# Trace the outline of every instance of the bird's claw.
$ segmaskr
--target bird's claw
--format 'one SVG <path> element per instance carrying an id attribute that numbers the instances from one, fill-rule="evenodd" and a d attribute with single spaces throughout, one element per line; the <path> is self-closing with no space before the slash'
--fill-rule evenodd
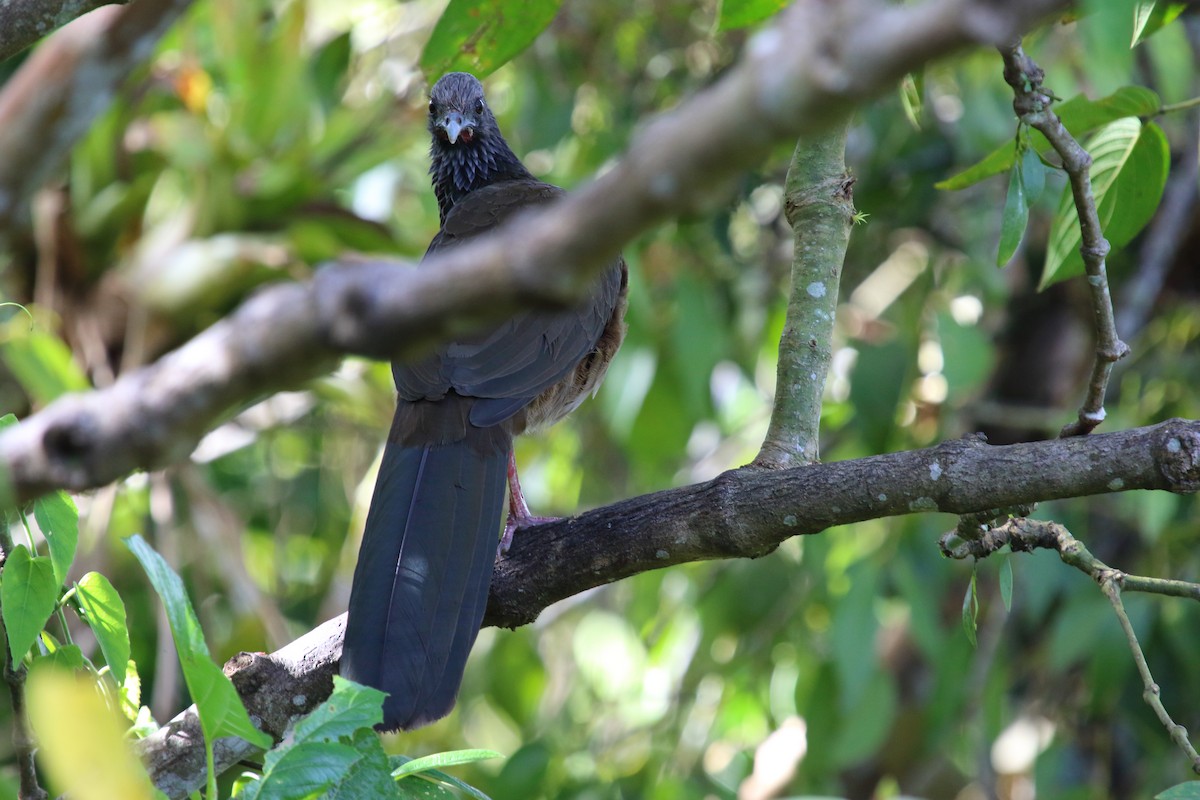
<path id="1" fill-rule="evenodd" d="M 505 525 L 504 531 L 499 544 L 497 555 L 502 556 L 506 555 L 511 547 L 515 533 L 520 530 L 543 524 L 555 522 L 562 518 L 557 517 L 539 516 L 528 514 L 514 514 L 510 512 Z"/>

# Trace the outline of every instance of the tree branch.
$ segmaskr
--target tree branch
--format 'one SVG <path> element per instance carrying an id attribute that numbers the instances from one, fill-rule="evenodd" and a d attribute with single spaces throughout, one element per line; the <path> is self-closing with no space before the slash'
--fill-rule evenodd
<path id="1" fill-rule="evenodd" d="M 1004 79 L 1014 91 L 1013 107 L 1020 119 L 1043 134 L 1061 158 L 1070 183 L 1081 232 L 1081 252 L 1091 296 L 1096 345 L 1095 357 L 1087 395 L 1075 421 L 1064 427 L 1059 436 L 1087 435 L 1102 423 L 1105 417 L 1104 398 L 1114 364 L 1129 353 L 1131 349 L 1118 337 L 1106 269 L 1106 258 L 1111 247 L 1103 234 L 1090 178 L 1091 156 L 1071 135 L 1051 108 L 1054 96 L 1043 87 L 1044 72 L 1024 51 L 1019 41 L 1000 48 L 1004 62 Z"/>
<path id="2" fill-rule="evenodd" d="M 124 0 L 9 0 L 0 4 L 0 61 L 15 55 L 53 31 L 78 17 L 105 5 L 128 2 Z"/>
<path id="3" fill-rule="evenodd" d="M 25 211 L 25 201 L 65 159 L 68 152 L 115 97 L 118 88 L 130 71 L 148 57 L 154 44 L 190 4 L 191 0 L 139 0 L 121 8 L 99 9 L 62 30 L 35 51 L 0 91 L 0 234 L 8 230 Z"/>
<path id="4" fill-rule="evenodd" d="M 1137 489 L 1189 492 L 1200 490 L 1200 421 L 1172 420 L 1155 426 L 1107 434 L 991 447 L 978 438 L 955 439 L 932 448 L 840 462 L 773 470 L 745 467 L 700 484 L 653 493 L 524 530 L 496 566 L 484 624 L 512 628 L 532 622 L 545 607 L 568 596 L 646 571 L 694 561 L 766 555 L 791 536 L 817 533 L 829 527 L 882 517 L 936 511 L 956 514 L 1054 499 Z M 252 717 L 271 735 L 281 738 L 289 722 L 313 709 L 330 691 L 340 652 L 345 616 L 341 614 L 271 656 L 243 653 L 225 665 Z M 203 754 L 194 706 L 140 744 L 154 782 L 172 797 L 182 797 L 204 783 Z M 253 753 L 253 747 L 239 740 L 221 740 L 215 756 L 218 772 Z"/>
<path id="5" fill-rule="evenodd" d="M 820 418 L 826 378 L 832 356 L 833 331 L 839 293 L 841 274 L 854 214 L 852 188 L 854 181 L 843 163 L 850 118 L 846 118 L 822 134 L 801 140 L 795 150 L 785 183 L 784 199 L 787 219 L 794 232 L 794 250 L 789 303 L 780 343 L 774 403 L 767 435 L 754 464 L 759 466 L 777 468 L 812 463 L 819 459 Z"/>
<path id="6" fill-rule="evenodd" d="M 980 0 L 932 0 L 917 6 L 813 1 L 792 6 L 774 27 L 754 36 L 741 63 L 714 86 L 648 124 L 614 168 L 553 206 L 520 219 L 496 233 L 432 258 L 418 271 L 371 263 L 324 271 L 309 284 L 277 286 L 261 292 L 230 316 L 153 365 L 123 377 L 106 390 L 63 398 L 0 436 L 0 467 L 10 479 L 11 500 L 23 502 L 56 487 L 80 490 L 104 485 L 136 469 L 155 468 L 187 456 L 202 434 L 233 409 L 257 395 L 293 387 L 327 371 L 346 352 L 388 358 L 409 356 L 464 327 L 503 317 L 520 305 L 569 304 L 623 243 L 662 220 L 712 202 L 737 175 L 761 161 L 777 142 L 821 130 L 843 118 L 857 101 L 890 88 L 897 79 L 920 64 L 974 43 L 1008 37 L 1065 4 L 1059 0 L 1028 0 L 1000 5 Z M 0 228 L 11 175 L 3 170 L 16 159 L 0 160 Z M 4 146 L 6 132 L 0 124 L 0 153 L 12 154 Z"/>

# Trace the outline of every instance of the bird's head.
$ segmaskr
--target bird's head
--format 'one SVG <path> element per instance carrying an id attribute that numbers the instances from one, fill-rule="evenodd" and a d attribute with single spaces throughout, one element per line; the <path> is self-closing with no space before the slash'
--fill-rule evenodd
<path id="1" fill-rule="evenodd" d="M 496 125 L 487 106 L 482 85 L 475 77 L 467 73 L 456 72 L 445 74 L 434 86 L 430 94 L 428 127 L 435 140 L 445 146 L 470 145 Z"/>

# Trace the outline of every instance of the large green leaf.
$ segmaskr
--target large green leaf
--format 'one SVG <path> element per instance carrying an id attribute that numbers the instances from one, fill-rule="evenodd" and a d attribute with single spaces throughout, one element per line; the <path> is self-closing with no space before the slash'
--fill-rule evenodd
<path id="1" fill-rule="evenodd" d="M 23 335 L 12 336 L 4 345 L 2 351 L 4 360 L 22 387 L 37 404 L 44 405 L 61 395 L 73 391 L 82 391 L 90 388 L 88 380 L 73 360 L 69 348 L 58 336 L 39 330 L 35 330 Z"/>
<path id="2" fill-rule="evenodd" d="M 78 511 L 71 497 L 61 490 L 39 498 L 34 505 L 34 515 L 40 529 L 47 540 L 56 582 L 61 586 L 67 576 L 75 554 L 78 538 Z"/>
<path id="3" fill-rule="evenodd" d="M 1150 115 L 1156 113 L 1162 103 L 1155 92 L 1140 86 L 1126 86 L 1103 98 L 1092 100 L 1081 94 L 1053 107 L 1063 125 L 1076 137 L 1086 134 L 1106 124 L 1124 117 Z M 1016 161 L 1017 150 L 1010 141 L 1000 146 L 974 165 L 953 176 L 935 184 L 936 188 L 946 190 L 959 190 L 1010 169 Z M 1038 153 L 1047 153 L 1052 149 L 1047 139 L 1036 131 L 1030 131 L 1030 143 Z"/>
<path id="4" fill-rule="evenodd" d="M 295 741 L 331 741 L 343 736 L 349 736 L 359 729 L 372 727 L 382 721 L 382 703 L 386 693 L 353 682 L 339 676 L 333 676 L 334 689 L 329 698 L 310 713 L 296 725 L 292 735 Z"/>
<path id="5" fill-rule="evenodd" d="M 271 747 L 271 738 L 254 727 L 231 682 L 210 656 L 199 623 L 180 578 L 141 536 L 135 535 L 125 539 L 126 544 L 138 559 L 163 603 L 189 691 L 196 706 L 208 747 L 214 739 L 224 736 L 237 736 L 260 747 Z"/>
<path id="6" fill-rule="evenodd" d="M 1113 249 L 1126 245 L 1147 223 L 1156 209 L 1165 185 L 1169 163 L 1169 154 L 1166 139 L 1160 128 L 1153 123 L 1143 124 L 1135 117 L 1126 117 L 1104 127 L 1084 144 L 1092 158 L 1091 178 L 1093 195 L 1104 233 Z M 1083 263 L 1079 250 L 1081 234 L 1072 192 L 1069 185 L 1064 188 L 1053 223 L 1040 288 L 1082 273 Z"/>
<path id="7" fill-rule="evenodd" d="M 524 50 L 553 19 L 561 4 L 561 0 L 527 0 L 518 4 L 501 0 L 451 0 L 434 28 L 421 56 L 419 65 L 431 81 L 450 71 L 468 71 L 481 78 L 489 74 Z"/>
<path id="8" fill-rule="evenodd" d="M 34 557 L 24 545 L 17 545 L 9 555 L 0 574 L 0 600 L 12 661 L 18 665 L 34 642 L 54 610 L 58 595 L 58 588 L 51 560 L 43 556 Z"/>
<path id="9" fill-rule="evenodd" d="M 326 790 L 338 782 L 361 756 L 357 749 L 350 745 L 336 742 L 319 742 L 314 741 L 297 744 L 287 749 L 282 756 L 274 761 L 261 780 L 251 784 L 238 796 L 247 800 L 289 800 L 293 798 L 324 797 Z"/>
<path id="10" fill-rule="evenodd" d="M 118 593 L 106 577 L 96 572 L 88 572 L 78 582 L 76 592 L 85 620 L 95 635 L 110 671 L 118 686 L 124 685 L 131 649 L 125 607 Z"/>

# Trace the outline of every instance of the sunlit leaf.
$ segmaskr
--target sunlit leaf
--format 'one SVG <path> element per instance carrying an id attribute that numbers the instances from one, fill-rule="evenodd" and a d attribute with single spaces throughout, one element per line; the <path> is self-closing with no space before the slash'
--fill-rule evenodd
<path id="1" fill-rule="evenodd" d="M 264 749 L 271 745 L 271 738 L 253 726 L 233 685 L 211 658 L 200 626 L 180 578 L 141 536 L 133 535 L 124 541 L 141 564 L 164 605 L 188 689 L 197 708 L 208 747 L 216 737 L 237 736 Z"/>
<path id="2" fill-rule="evenodd" d="M 266 772 L 261 780 L 248 785 L 240 797 L 246 800 L 289 800 L 293 798 L 325 797 L 325 790 L 341 780 L 348 770 L 360 757 L 358 750 L 350 745 L 336 742 L 313 742 L 295 744 Z"/>
<path id="3" fill-rule="evenodd" d="M 1187 4 L 1182 2 L 1164 2 L 1164 0 L 1139 0 L 1135 3 L 1134 12 L 1134 28 L 1131 46 L 1135 47 L 1172 22 L 1187 8 Z"/>
<path id="4" fill-rule="evenodd" d="M 55 581 L 61 586 L 65 580 L 74 558 L 78 539 L 78 512 L 74 502 L 68 494 L 60 490 L 39 498 L 34 504 L 34 516 L 48 544 L 50 558 L 53 566 Z"/>
<path id="5" fill-rule="evenodd" d="M 89 572 L 78 581 L 76 595 L 86 621 L 96 637 L 107 664 L 118 686 L 124 686 L 130 653 L 130 642 L 125 607 L 118 593 L 106 577 L 96 572 Z"/>
<path id="6" fill-rule="evenodd" d="M 465 750 L 448 751 L 410 760 L 394 769 L 392 773 L 393 777 L 398 779 L 419 773 L 443 768 L 497 758 L 503 758 L 502 754 L 486 749 L 463 749 Z"/>
<path id="7" fill-rule="evenodd" d="M 34 330 L 20 335 L 12 335 L 0 349 L 5 362 L 21 386 L 37 404 L 43 405 L 68 392 L 85 390 L 91 387 L 86 377 L 73 360 L 70 349 L 59 337 L 41 330 Z"/>
<path id="8" fill-rule="evenodd" d="M 57 793 L 63 793 L 77 800 L 137 800 L 154 798 L 154 791 L 144 767 L 132 751 L 120 719 L 108 705 L 94 676 L 59 669 L 40 662 L 29 673 L 26 689 L 30 725 L 38 741 L 38 758 L 48 774 Z"/>
<path id="9" fill-rule="evenodd" d="M 724 0 L 721 4 L 716 27 L 721 31 L 727 31 L 745 27 L 759 23 L 769 18 L 775 14 L 787 4 L 787 0 Z"/>
<path id="10" fill-rule="evenodd" d="M 467 71 L 483 78 L 524 50 L 553 19 L 561 4 L 561 0 L 530 0 L 518 4 L 499 0 L 450 0 L 438 21 L 421 55 L 420 66 L 430 82 L 450 71 Z"/>
<path id="11" fill-rule="evenodd" d="M 17 545 L 9 555 L 0 574 L 0 601 L 3 605 L 2 611 L 12 660 L 18 664 L 31 647 L 54 610 L 59 592 L 59 584 L 55 581 L 53 567 L 49 558 L 42 556 L 33 557 L 24 545 Z"/>
<path id="12" fill-rule="evenodd" d="M 339 676 L 333 676 L 334 689 L 330 697 L 296 724 L 292 736 L 297 741 L 331 741 L 343 736 L 349 736 L 359 729 L 372 727 L 382 721 L 382 703 L 386 693 L 373 688 L 360 685 Z"/>

